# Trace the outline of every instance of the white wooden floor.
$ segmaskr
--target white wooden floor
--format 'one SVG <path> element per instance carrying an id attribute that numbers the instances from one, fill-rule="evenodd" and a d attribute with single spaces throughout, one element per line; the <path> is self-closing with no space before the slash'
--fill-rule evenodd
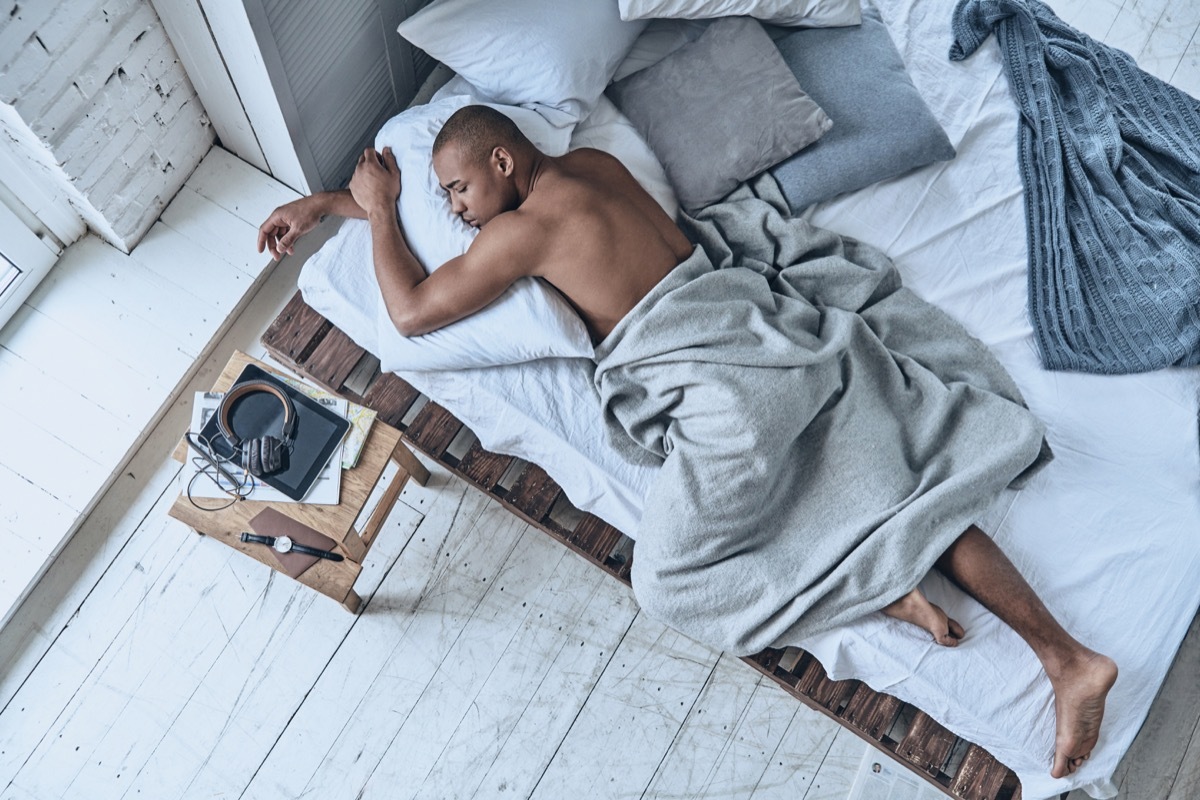
<path id="1" fill-rule="evenodd" d="M 126 419 L 88 394 L 112 389 L 95 371 L 114 357 L 133 381 L 161 390 L 169 381 L 122 361 L 120 332 L 132 324 L 185 375 L 184 389 L 130 460 L 80 462 L 85 478 L 121 462 L 120 474 L 29 597 L 0 632 L 0 798 L 209 798 L 580 797 L 844 798 L 866 745 L 737 663 L 645 619 L 627 589 L 441 471 L 426 488 L 408 487 L 381 535 L 357 587 L 367 604 L 360 617 L 167 518 L 179 468 L 168 455 L 187 423 L 191 390 L 209 386 L 233 347 L 259 353 L 258 336 L 292 293 L 303 252 L 281 264 L 192 379 L 184 327 L 195 301 L 164 285 L 152 309 L 110 309 L 122 295 L 96 271 L 62 286 L 104 324 L 76 329 L 70 315 L 31 307 L 26 316 L 67 331 L 76 345 L 61 352 L 34 338 L 0 341 L 0 380 L 32 391 L 22 416 L 31 431 L 61 411 L 51 387 L 67 386 L 102 409 L 93 418 L 137 434 L 154 415 Z M 1195 624 L 1158 701 L 1118 775 L 1126 798 L 1179 800 L 1200 797 L 1200 625 Z M 1149 70 L 1200 96 L 1200 3 L 1195 0 L 1054 0 L 1053 7 L 1087 32 L 1132 51 Z M 81 489 L 67 484 L 64 498 L 29 476 L 0 484 L 6 514 L 16 491 L 53 494 L 66 517 L 88 509 Z M 211 263 L 194 257 L 226 242 L 211 232 L 191 234 L 193 250 L 160 250 L 185 265 L 168 282 Z M 16 464 L 5 428 L 0 477 Z M 6 529 L 26 541 L 38 531 L 24 521 Z M 121 450 L 118 442 L 100 438 L 106 459 Z M 198 217 L 186 213 L 175 221 L 183 229 Z"/>
<path id="2" fill-rule="evenodd" d="M 127 256 L 91 233 L 67 248 L 60 260 L 0 334 L 0 550 L 7 555 L 0 576 L 0 625 L 5 621 L 89 511 L 195 367 L 196 361 L 227 326 L 269 270 L 270 256 L 256 254 L 254 244 L 259 215 L 297 196 L 294 192 L 215 146 L 142 241 Z"/>
<path id="3" fill-rule="evenodd" d="M 187 403 L 178 403 L 137 454 L 124 479 L 107 495 L 42 585 L 0 635 L 5 664 L 0 681 L 0 793 L 4 798 L 201 797 L 748 797 L 843 798 L 867 745 L 737 662 L 641 616 L 629 590 L 455 478 L 435 469 L 429 487 L 407 487 L 381 535 L 357 587 L 367 604 L 360 617 L 167 517 L 180 467 L 168 455 L 186 421 Z M 294 290 L 297 267 L 287 260 L 192 382 L 208 385 L 234 346 L 262 354 L 257 338 Z"/>

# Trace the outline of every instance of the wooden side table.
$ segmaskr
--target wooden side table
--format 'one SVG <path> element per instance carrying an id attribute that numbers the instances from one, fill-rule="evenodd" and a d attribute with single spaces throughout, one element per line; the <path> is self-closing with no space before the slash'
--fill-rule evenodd
<path id="1" fill-rule="evenodd" d="M 243 500 L 219 511 L 205 511 L 194 506 L 182 492 L 168 513 L 201 534 L 209 536 L 283 573 L 271 550 L 259 544 L 240 542 L 242 531 L 251 531 L 249 521 L 266 508 L 272 508 L 334 539 L 344 560 L 337 562 L 321 559 L 299 575 L 298 581 L 339 602 L 352 613 L 357 613 L 362 601 L 353 588 L 366 555 L 407 480 L 411 479 L 424 486 L 430 473 L 402 442 L 401 432 L 377 419 L 372 425 L 356 466 L 341 473 L 340 501 L 337 506 Z M 213 387 L 214 392 L 225 392 L 248 363 L 278 375 L 282 373 L 240 351 L 236 350 Z M 355 530 L 354 525 L 390 460 L 400 468 L 361 532 Z M 179 461 L 187 463 L 187 442 L 183 439 L 172 455 Z"/>

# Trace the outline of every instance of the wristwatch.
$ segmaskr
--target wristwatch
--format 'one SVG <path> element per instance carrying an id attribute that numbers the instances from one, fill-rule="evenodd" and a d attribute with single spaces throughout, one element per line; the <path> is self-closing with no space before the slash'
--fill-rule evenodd
<path id="1" fill-rule="evenodd" d="M 255 535 L 247 532 L 242 532 L 240 537 L 242 542 L 260 543 L 271 547 L 280 553 L 292 552 L 320 557 L 333 561 L 340 561 L 344 560 L 342 555 L 330 551 L 313 548 L 295 543 L 290 537 L 285 536 L 275 537 Z"/>

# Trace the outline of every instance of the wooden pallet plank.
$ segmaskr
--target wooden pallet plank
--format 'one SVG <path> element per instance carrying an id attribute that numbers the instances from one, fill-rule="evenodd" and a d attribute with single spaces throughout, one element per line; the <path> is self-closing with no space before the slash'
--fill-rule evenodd
<path id="1" fill-rule="evenodd" d="M 626 583 L 631 585 L 631 573 L 634 559 L 635 551 L 630 551 L 625 557 L 625 561 L 619 568 L 615 574 L 617 578 Z"/>
<path id="2" fill-rule="evenodd" d="M 796 690 L 811 698 L 813 690 L 826 676 L 826 672 L 820 662 L 806 652 L 804 657 L 800 660 L 792 671 L 797 677 L 797 681 L 795 685 Z"/>
<path id="3" fill-rule="evenodd" d="M 743 660 L 754 665 L 762 671 L 770 675 L 779 663 L 784 652 L 782 649 L 771 648 L 767 648 L 757 653 L 743 658 Z"/>
<path id="4" fill-rule="evenodd" d="M 920 770 L 934 777 L 939 775 L 957 738 L 925 713 L 918 710 L 915 715 L 909 728 L 896 750 L 901 757 L 918 766 Z"/>
<path id="5" fill-rule="evenodd" d="M 844 719 L 869 738 L 881 742 L 901 712 L 904 705 L 900 700 L 892 696 L 874 691 L 865 684 L 860 684 L 851 698 L 843 715 Z"/>
<path id="6" fill-rule="evenodd" d="M 442 406 L 431 401 L 424 405 L 405 431 L 406 437 L 412 441 L 420 448 L 435 458 L 440 459 L 448 446 L 463 427 L 463 423 Z"/>
<path id="7" fill-rule="evenodd" d="M 401 429 L 405 428 L 402 421 L 407 412 L 421 395 L 416 389 L 393 373 L 384 373 L 374 382 L 364 398 L 363 404 L 377 412 L 379 419 L 390 425 Z"/>
<path id="8" fill-rule="evenodd" d="M 471 482 L 484 491 L 490 493 L 495 489 L 501 477 L 514 460 L 512 456 L 498 454 L 485 450 L 476 439 L 459 462 L 458 471 Z"/>
<path id="9" fill-rule="evenodd" d="M 314 349 L 305 364 L 305 372 L 315 380 L 327 386 L 334 387 L 338 393 L 345 394 L 344 382 L 367 352 L 339 329 L 334 326 Z"/>
<path id="10" fill-rule="evenodd" d="M 836 681 L 824 676 L 813 689 L 811 696 L 813 700 L 827 709 L 832 713 L 840 717 L 850 698 L 856 691 L 859 682 L 854 680 L 846 680 Z"/>
<path id="11" fill-rule="evenodd" d="M 311 353 L 334 326 L 305 303 L 301 294 L 298 290 L 279 315 L 271 324 L 259 340 L 271 353 L 285 362 L 303 369 Z"/>
<path id="12" fill-rule="evenodd" d="M 612 552 L 619 542 L 623 535 L 617 528 L 590 514 L 586 514 L 579 522 L 569 536 L 569 541 L 594 558 L 602 563 Z"/>
<path id="13" fill-rule="evenodd" d="M 990 800 L 998 795 L 1010 771 L 983 749 L 971 743 L 951 785 L 951 792 L 965 800 Z"/>
<path id="14" fill-rule="evenodd" d="M 539 522 L 543 519 L 560 495 L 562 490 L 543 469 L 533 464 L 529 464 L 517 479 L 507 497 L 507 501 L 531 519 Z"/>

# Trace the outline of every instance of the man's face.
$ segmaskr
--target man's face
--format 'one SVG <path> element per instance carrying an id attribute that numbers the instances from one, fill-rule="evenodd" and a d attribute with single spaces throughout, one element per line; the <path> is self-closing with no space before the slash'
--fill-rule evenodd
<path id="1" fill-rule="evenodd" d="M 512 169 L 511 156 L 502 148 L 495 149 L 487 161 L 482 164 L 463 156 L 455 143 L 450 143 L 440 149 L 433 157 L 433 167 L 440 185 L 447 193 L 453 212 L 474 228 L 479 228 L 498 215 L 517 207 L 517 194 L 511 180 Z"/>

